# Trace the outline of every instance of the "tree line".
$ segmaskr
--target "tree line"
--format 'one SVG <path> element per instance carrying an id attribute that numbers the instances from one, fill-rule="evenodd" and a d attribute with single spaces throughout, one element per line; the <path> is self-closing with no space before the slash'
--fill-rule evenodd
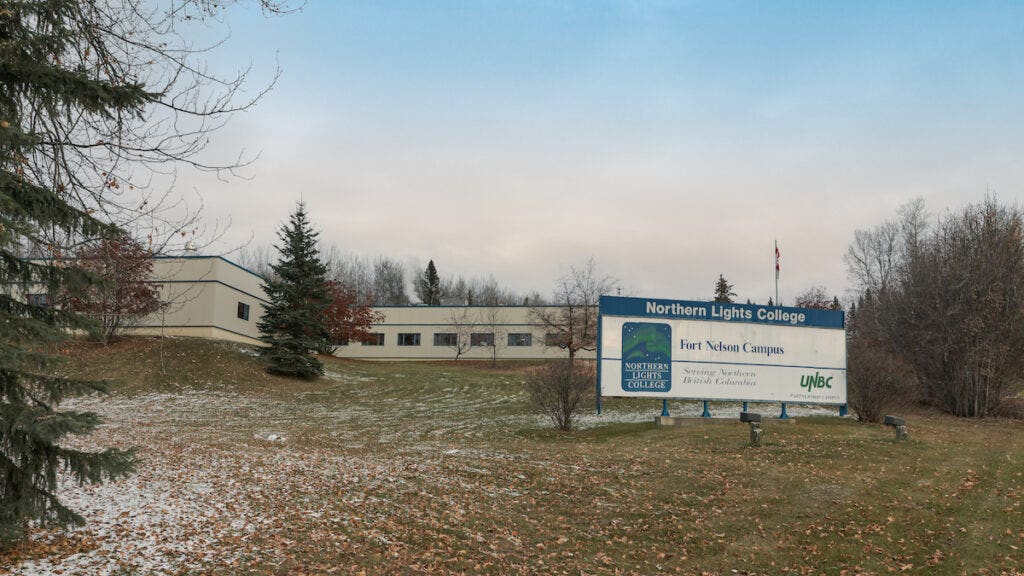
<path id="1" fill-rule="evenodd" d="M 933 218 L 928 213 L 923 199 L 902 206 L 894 217 L 874 227 L 857 231 L 844 257 L 857 294 L 848 314 L 850 404 L 863 420 L 878 420 L 884 410 L 902 401 L 932 406 L 957 416 L 976 417 L 1023 414 L 1020 397 L 1024 375 L 1024 249 L 1024 213 L 1019 206 L 1002 204 L 994 197 Z"/>
<path id="2" fill-rule="evenodd" d="M 381 255 L 371 258 L 343 251 L 334 244 L 320 247 L 320 257 L 327 269 L 327 277 L 344 285 L 363 301 L 369 301 L 375 306 L 403 306 L 418 303 L 430 306 L 449 305 L 491 306 L 544 304 L 546 297 L 538 291 L 519 292 L 502 286 L 493 276 L 468 278 L 462 275 L 440 273 L 433 258 L 423 270 L 412 270 L 399 259 Z M 266 278 L 273 275 L 272 265 L 278 253 L 272 246 L 243 247 L 237 254 L 238 263 Z"/>
<path id="3" fill-rule="evenodd" d="M 837 295 L 829 296 L 827 290 L 821 286 L 813 286 L 795 296 L 793 306 L 801 308 L 838 310 L 843 308 Z M 717 303 L 734 303 L 736 295 L 733 284 L 729 283 L 721 273 L 715 284 L 712 300 Z M 769 297 L 767 301 L 768 306 L 782 305 Z M 745 303 L 749 305 L 755 304 L 748 298 Z"/>

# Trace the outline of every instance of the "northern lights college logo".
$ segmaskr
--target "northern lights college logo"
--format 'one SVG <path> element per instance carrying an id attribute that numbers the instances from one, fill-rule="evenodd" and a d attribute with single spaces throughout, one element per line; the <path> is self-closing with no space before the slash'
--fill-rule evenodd
<path id="1" fill-rule="evenodd" d="M 668 392 L 671 388 L 671 325 L 663 323 L 635 322 L 625 322 L 622 329 L 622 389 L 626 391 L 649 392 Z"/>

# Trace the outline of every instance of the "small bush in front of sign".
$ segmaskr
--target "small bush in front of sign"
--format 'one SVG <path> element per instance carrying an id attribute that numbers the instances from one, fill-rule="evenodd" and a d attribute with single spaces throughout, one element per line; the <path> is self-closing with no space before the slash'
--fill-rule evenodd
<path id="1" fill-rule="evenodd" d="M 594 390 L 595 374 L 593 365 L 577 361 L 563 360 L 556 360 L 532 371 L 526 378 L 526 389 L 532 405 L 537 412 L 548 417 L 556 428 L 563 431 L 573 430 L 576 415 L 585 399 L 591 396 Z"/>
<path id="2" fill-rule="evenodd" d="M 880 342 L 863 337 L 850 340 L 848 352 L 848 403 L 861 422 L 880 422 L 886 411 L 906 402 L 917 385 L 913 372 L 905 361 L 885 348 Z"/>

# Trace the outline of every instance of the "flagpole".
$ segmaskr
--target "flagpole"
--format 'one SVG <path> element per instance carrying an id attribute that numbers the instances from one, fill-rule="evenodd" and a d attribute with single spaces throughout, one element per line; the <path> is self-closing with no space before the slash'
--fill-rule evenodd
<path id="1" fill-rule="evenodd" d="M 781 304 L 779 300 L 779 288 L 778 288 L 780 268 L 779 261 L 779 253 L 777 239 L 775 241 L 775 305 L 780 306 Z"/>

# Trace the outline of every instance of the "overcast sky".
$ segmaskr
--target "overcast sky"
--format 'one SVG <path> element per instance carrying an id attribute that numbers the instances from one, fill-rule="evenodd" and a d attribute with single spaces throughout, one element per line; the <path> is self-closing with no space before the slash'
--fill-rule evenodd
<path id="1" fill-rule="evenodd" d="M 1024 91 L 1024 3 L 629 1 L 352 2 L 311 0 L 300 13 L 267 19 L 250 9 L 230 13 L 231 40 L 213 57 L 212 67 L 230 72 L 253 61 L 255 90 L 279 62 L 283 76 L 264 101 L 217 134 L 211 154 L 232 154 L 241 148 L 262 153 L 247 179 L 227 182 L 182 173 L 179 187 L 203 195 L 208 220 L 232 218 L 230 231 L 213 253 L 245 241 L 267 244 L 298 199 L 305 200 L 325 243 L 370 257 L 382 254 L 421 265 L 433 258 L 441 274 L 490 275 L 513 290 L 549 292 L 561 269 L 592 257 L 634 295 L 707 300 L 720 273 L 733 282 L 740 298 L 763 303 L 773 292 L 773 243 L 777 238 L 782 254 L 782 301 L 816 283 L 842 296 L 848 285 L 842 257 L 855 229 L 876 225 L 907 201 L 922 195 L 935 214 L 981 200 L 990 189 L 1007 203 L 1024 200 Z"/>

